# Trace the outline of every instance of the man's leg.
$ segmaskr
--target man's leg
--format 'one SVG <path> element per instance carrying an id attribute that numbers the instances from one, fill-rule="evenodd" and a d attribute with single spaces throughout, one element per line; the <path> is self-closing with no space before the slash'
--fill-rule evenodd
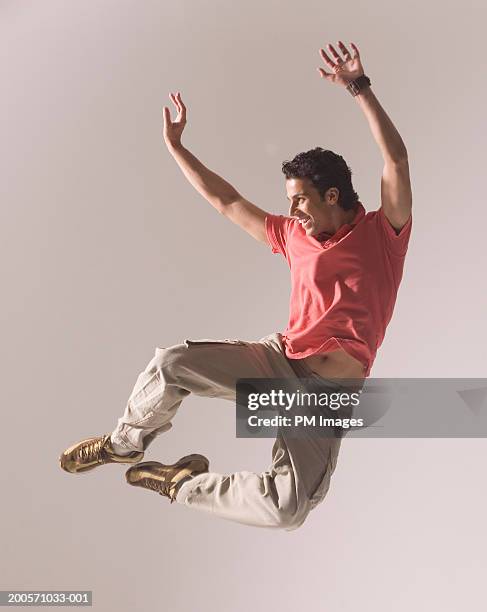
<path id="1" fill-rule="evenodd" d="M 258 473 L 242 471 L 226 475 L 210 472 L 199 475 L 182 484 L 175 500 L 192 508 L 205 511 L 221 518 L 256 527 L 279 528 L 291 531 L 301 526 L 312 509 L 324 498 L 329 487 L 331 476 L 335 468 L 340 442 L 337 438 L 328 438 L 325 449 L 310 449 L 305 441 L 295 439 L 292 445 L 280 434 L 273 445 L 271 466 L 266 472 Z M 314 487 L 306 486 L 314 480 Z"/>
<path id="2" fill-rule="evenodd" d="M 330 480 L 336 466 L 341 440 L 334 430 L 321 428 L 320 433 L 308 427 L 295 428 L 280 428 L 272 449 L 272 461 L 268 470 L 261 473 L 242 471 L 227 475 L 210 472 L 196 476 L 182 485 L 179 490 L 176 499 L 179 503 L 237 522 L 258 527 L 279 528 L 289 531 L 296 529 L 303 524 L 307 516 L 325 497 L 330 485 Z M 299 384 L 301 378 L 318 380 L 320 392 L 327 390 L 334 392 L 343 389 L 338 383 L 316 376 L 307 365 L 299 361 L 288 360 L 285 356 L 280 334 L 272 334 L 259 341 L 260 347 L 254 346 L 260 356 L 259 362 L 267 361 L 270 368 L 263 377 L 270 378 L 285 378 L 291 380 L 287 391 L 305 387 Z M 312 414 L 304 409 L 300 413 L 306 415 Z M 259 378 L 251 375 L 237 378 Z M 298 383 L 294 386 L 293 379 Z"/>
<path id="3" fill-rule="evenodd" d="M 303 365 L 292 362 L 285 357 L 280 334 L 274 333 L 255 342 L 204 340 L 187 340 L 182 344 L 165 349 L 157 348 L 155 357 L 138 379 L 124 414 L 112 436 L 113 443 L 123 445 L 128 449 L 146 449 L 158 433 L 168 430 L 181 401 L 190 393 L 236 401 L 236 381 L 240 378 L 285 378 L 298 380 L 298 376 L 309 376 L 312 372 Z M 325 494 L 336 463 L 340 440 L 335 437 L 307 439 L 291 437 L 281 430 L 272 448 L 272 462 L 269 470 L 259 474 L 246 471 L 225 475 L 210 472 L 198 475 L 183 483 L 177 494 L 176 501 L 194 508 L 213 513 L 217 516 L 245 524 L 262 527 L 294 529 L 303 523 L 307 514 Z"/>
<path id="4" fill-rule="evenodd" d="M 218 340 L 188 340 L 183 343 L 166 348 L 155 348 L 155 355 L 144 371 L 140 373 L 127 403 L 125 411 L 110 437 L 115 448 L 142 451 L 146 449 L 158 435 L 167 431 L 172 427 L 172 421 L 183 399 L 191 393 L 201 396 L 233 399 L 235 395 L 235 383 L 238 378 L 246 376 L 245 372 L 254 377 L 264 376 L 250 356 L 248 347 L 251 343 L 236 339 Z"/>

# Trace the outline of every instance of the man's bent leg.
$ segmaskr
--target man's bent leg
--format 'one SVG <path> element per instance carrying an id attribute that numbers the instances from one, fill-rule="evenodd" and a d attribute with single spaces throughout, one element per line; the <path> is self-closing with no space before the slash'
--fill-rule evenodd
<path id="1" fill-rule="evenodd" d="M 187 340 L 182 344 L 165 349 L 157 348 L 155 357 L 138 379 L 124 415 L 114 433 L 114 438 L 144 450 L 157 434 L 170 428 L 172 419 L 182 400 L 190 393 L 236 401 L 236 381 L 240 378 L 287 378 L 292 383 L 302 376 L 311 376 L 311 370 L 285 357 L 280 333 L 274 333 L 255 342 L 232 340 Z M 227 519 L 253 526 L 295 529 L 303 523 L 307 515 L 317 502 L 317 492 L 323 496 L 329 486 L 329 479 L 336 463 L 339 441 L 334 438 L 308 441 L 290 438 L 284 431 L 280 431 L 272 450 L 272 463 L 269 470 L 260 474 L 244 471 L 229 475 L 210 473 L 201 474 L 183 483 L 177 494 L 176 501 Z"/>
<path id="2" fill-rule="evenodd" d="M 144 371 L 140 373 L 127 403 L 125 411 L 110 437 L 114 446 L 128 450 L 144 451 L 157 435 L 167 431 L 173 426 L 171 422 L 183 399 L 191 393 L 208 397 L 233 397 L 235 381 L 240 376 L 239 372 L 249 372 L 251 376 L 259 376 L 251 358 L 248 358 L 247 343 L 240 340 L 185 340 L 184 343 L 165 348 L 155 348 L 155 355 Z"/>
<path id="3" fill-rule="evenodd" d="M 176 497 L 176 501 L 192 508 L 205 511 L 221 518 L 251 526 L 284 529 L 288 531 L 294 530 L 303 524 L 308 514 L 326 494 L 335 465 L 340 442 L 334 437 L 328 441 L 324 459 L 322 452 L 315 453 L 303 472 L 303 457 L 299 460 L 298 448 L 295 444 L 292 450 L 280 434 L 274 444 L 272 454 L 273 458 L 271 468 L 267 471 L 260 474 L 246 471 L 242 471 L 227 475 L 209 472 L 190 479 L 181 486 Z M 317 482 L 314 490 L 306 487 L 306 474 Z M 302 439 L 299 446 L 300 450 L 306 450 Z"/>
<path id="4" fill-rule="evenodd" d="M 253 526 L 292 530 L 302 525 L 307 515 L 325 496 L 329 488 L 331 476 L 335 468 L 340 445 L 340 438 L 330 431 L 319 437 L 302 430 L 298 433 L 281 428 L 272 449 L 272 462 L 269 470 L 259 474 L 246 471 L 225 475 L 210 472 L 194 477 L 181 485 L 175 500 L 193 508 L 205 511 L 226 519 Z M 311 370 L 303 364 L 288 360 L 284 353 L 280 334 L 272 334 L 255 343 L 251 343 L 254 357 L 258 363 L 259 375 L 238 375 L 237 378 L 287 378 L 291 381 L 314 376 Z M 340 387 L 334 382 L 322 379 L 320 383 L 328 382 L 333 391 Z"/>

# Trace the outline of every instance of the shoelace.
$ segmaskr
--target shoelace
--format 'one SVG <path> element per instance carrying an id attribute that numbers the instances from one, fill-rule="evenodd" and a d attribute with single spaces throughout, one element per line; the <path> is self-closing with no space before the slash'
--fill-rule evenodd
<path id="1" fill-rule="evenodd" d="M 172 494 L 175 489 L 176 483 L 172 482 L 162 482 L 158 480 L 149 478 L 144 478 L 142 482 L 144 486 L 161 494 L 169 497 L 172 504 L 175 500 Z"/>
<path id="2" fill-rule="evenodd" d="M 84 461 L 88 461 L 99 457 L 102 449 L 106 441 L 106 436 L 102 437 L 102 438 L 95 440 L 80 447 L 78 454 L 79 460 Z"/>

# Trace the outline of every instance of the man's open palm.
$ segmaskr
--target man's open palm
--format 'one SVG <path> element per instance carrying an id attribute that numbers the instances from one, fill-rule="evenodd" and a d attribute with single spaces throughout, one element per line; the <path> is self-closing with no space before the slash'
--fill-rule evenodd
<path id="1" fill-rule="evenodd" d="M 361 61 L 359 51 L 354 43 L 350 43 L 353 53 L 349 51 L 342 41 L 338 41 L 338 46 L 344 57 L 344 60 L 330 43 L 327 46 L 334 59 L 331 59 L 323 49 L 320 49 L 320 54 L 323 59 L 329 68 L 333 70 L 333 73 L 329 73 L 321 68 L 317 68 L 322 77 L 334 83 L 346 86 L 352 81 L 365 73 Z"/>
<path id="2" fill-rule="evenodd" d="M 180 91 L 176 95 L 170 92 L 170 96 L 178 112 L 176 119 L 172 122 L 169 108 L 164 106 L 163 108 L 164 128 L 163 133 L 165 142 L 169 146 L 179 145 L 181 142 L 181 136 L 186 124 L 186 108 L 181 98 Z"/>

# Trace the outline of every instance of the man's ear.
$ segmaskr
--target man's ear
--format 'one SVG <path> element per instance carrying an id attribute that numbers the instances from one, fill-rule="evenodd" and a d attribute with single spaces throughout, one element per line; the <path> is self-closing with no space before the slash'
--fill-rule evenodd
<path id="1" fill-rule="evenodd" d="M 339 200 L 339 196 L 340 194 L 339 189 L 335 187 L 328 188 L 323 199 L 328 201 L 329 204 L 338 204 Z"/>

